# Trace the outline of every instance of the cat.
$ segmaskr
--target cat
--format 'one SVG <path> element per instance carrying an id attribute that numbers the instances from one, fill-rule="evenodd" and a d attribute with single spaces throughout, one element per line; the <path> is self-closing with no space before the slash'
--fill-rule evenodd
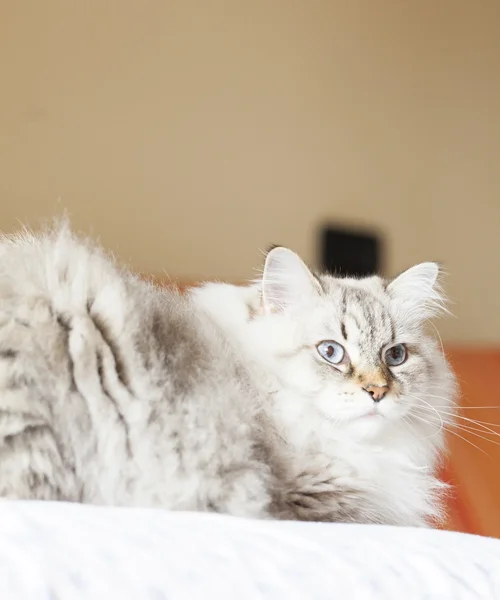
<path id="1" fill-rule="evenodd" d="M 441 350 L 425 330 L 425 323 L 444 308 L 436 263 L 424 263 L 411 268 L 389 282 L 378 277 L 354 279 L 315 274 L 289 249 L 275 246 L 266 256 L 262 277 L 246 286 L 209 282 L 182 294 L 174 288 L 162 289 L 121 267 L 97 245 L 74 235 L 67 224 L 37 233 L 26 231 L 0 239 L 0 498 L 50 500 L 216 512 L 245 517 L 426 526 L 440 518 L 443 486 L 434 473 L 444 446 L 440 410 L 450 412 L 456 391 L 454 376 Z"/>

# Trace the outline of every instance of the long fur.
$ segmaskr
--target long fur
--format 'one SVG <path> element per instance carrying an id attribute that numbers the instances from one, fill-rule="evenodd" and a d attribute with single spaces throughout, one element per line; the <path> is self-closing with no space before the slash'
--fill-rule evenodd
<path id="1" fill-rule="evenodd" d="M 174 510 L 207 510 L 247 516 L 423 525 L 440 516 L 440 484 L 434 473 L 443 444 L 438 411 L 450 407 L 455 381 L 443 356 L 423 328 L 431 307 L 439 304 L 431 266 L 417 271 L 419 295 L 410 274 L 389 284 L 377 278 L 358 281 L 314 276 L 293 252 L 273 249 L 260 282 L 243 288 L 210 283 L 185 295 L 157 288 L 118 267 L 112 258 L 90 242 L 77 239 L 66 226 L 40 234 L 26 232 L 0 241 L 0 497 L 79 501 L 97 504 L 159 506 Z M 315 344 L 326 339 L 339 340 L 347 330 L 349 339 L 343 341 L 359 374 L 376 368 L 381 349 L 396 338 L 413 349 L 406 364 L 393 372 L 393 391 L 380 405 L 380 413 L 373 419 L 363 418 L 373 402 L 352 375 L 330 367 L 317 353 Z"/>

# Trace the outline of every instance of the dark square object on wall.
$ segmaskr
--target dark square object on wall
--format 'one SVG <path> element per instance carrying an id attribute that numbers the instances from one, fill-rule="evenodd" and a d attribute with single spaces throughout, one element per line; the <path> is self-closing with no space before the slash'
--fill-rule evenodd
<path id="1" fill-rule="evenodd" d="M 324 227 L 321 233 L 320 250 L 321 267 L 330 273 L 342 276 L 364 277 L 380 273 L 382 266 L 381 248 L 382 244 L 380 236 L 372 232 L 351 230 L 347 228 L 333 227 Z"/>

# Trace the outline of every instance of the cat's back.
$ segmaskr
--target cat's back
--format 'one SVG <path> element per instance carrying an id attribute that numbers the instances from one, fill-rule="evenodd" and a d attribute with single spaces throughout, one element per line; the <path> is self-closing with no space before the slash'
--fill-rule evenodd
<path id="1" fill-rule="evenodd" d="M 36 235 L 27 233 L 0 240 L 0 409 L 8 409 L 15 419 L 0 420 L 0 447 L 15 435 L 25 452 L 35 426 L 41 437 L 37 450 L 39 455 L 51 449 L 50 488 L 43 497 L 110 503 L 153 505 L 181 508 L 225 507 L 230 512 L 261 510 L 267 499 L 261 487 L 267 469 L 254 457 L 254 436 L 251 425 L 258 408 L 256 394 L 244 365 L 221 329 L 193 297 L 171 290 L 161 289 L 122 268 L 98 246 L 74 236 L 67 227 Z M 28 490 L 35 475 L 3 491 L 0 480 L 0 495 L 16 494 L 22 497 L 42 497 Z M 56 462 L 63 483 L 52 484 Z M 253 508 L 245 508 L 237 498 L 246 497 Z"/>
<path id="2" fill-rule="evenodd" d="M 100 311 L 112 306 L 115 319 L 122 317 L 128 294 L 123 294 L 136 283 L 133 276 L 117 266 L 111 255 L 105 253 L 98 245 L 77 236 L 65 224 L 55 228 L 38 233 L 26 231 L 0 238 L 0 290 L 1 308 L 5 310 L 25 303 L 48 302 L 53 310 L 62 314 L 68 312 L 75 314 L 88 312 L 95 302 Z M 144 286 L 145 294 L 148 288 Z"/>
<path id="3" fill-rule="evenodd" d="M 184 369 L 183 378 L 189 378 L 189 365 L 198 372 L 205 362 L 214 360 L 214 356 L 227 354 L 228 349 L 223 336 L 206 313 L 188 296 L 183 295 L 175 288 L 159 288 L 118 265 L 114 258 L 95 243 L 77 236 L 65 225 L 37 234 L 25 231 L 15 235 L 0 238 L 0 321 L 13 320 L 20 324 L 32 324 L 35 330 L 44 323 L 54 322 L 67 330 L 81 329 L 82 336 L 90 329 L 94 329 L 112 349 L 118 370 L 124 371 L 127 356 L 135 373 L 154 370 L 155 362 L 161 362 L 163 371 Z M 227 367 L 227 356 L 221 356 L 221 365 L 225 359 Z"/>

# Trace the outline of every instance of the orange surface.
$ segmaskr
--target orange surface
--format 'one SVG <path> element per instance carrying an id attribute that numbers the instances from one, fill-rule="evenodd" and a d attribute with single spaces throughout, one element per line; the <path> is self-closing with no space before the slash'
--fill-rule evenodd
<path id="1" fill-rule="evenodd" d="M 466 348 L 450 348 L 447 353 L 456 371 L 461 386 L 460 415 L 459 421 L 467 427 L 473 427 L 476 431 L 454 430 L 466 439 L 460 438 L 453 434 L 449 435 L 449 457 L 445 470 L 445 476 L 455 485 L 455 496 L 450 501 L 450 528 L 496 537 L 500 537 L 500 435 L 495 435 L 492 431 L 500 434 L 500 390 L 497 379 L 500 373 L 500 349 L 487 350 Z M 481 420 L 485 425 L 477 425 L 465 419 Z"/>

